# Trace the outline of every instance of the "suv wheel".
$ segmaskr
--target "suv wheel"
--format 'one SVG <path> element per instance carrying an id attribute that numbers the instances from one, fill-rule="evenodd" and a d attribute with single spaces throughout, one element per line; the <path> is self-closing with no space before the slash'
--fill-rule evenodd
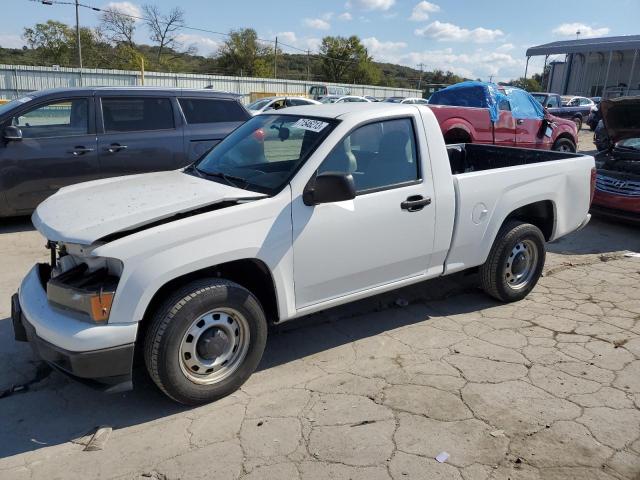
<path id="1" fill-rule="evenodd" d="M 260 303 L 248 290 L 233 282 L 217 279 L 206 279 L 190 283 L 168 298 L 153 316 L 144 341 L 145 362 L 150 375 L 159 388 L 172 399 L 180 403 L 194 405 L 210 402 L 230 394 L 242 385 L 255 370 L 263 354 L 267 336 L 267 323 Z"/>

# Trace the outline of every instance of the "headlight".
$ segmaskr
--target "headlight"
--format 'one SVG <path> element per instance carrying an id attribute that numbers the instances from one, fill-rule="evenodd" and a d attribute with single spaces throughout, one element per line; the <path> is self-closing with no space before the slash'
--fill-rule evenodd
<path id="1" fill-rule="evenodd" d="M 91 262 L 79 264 L 51 278 L 47 283 L 47 299 L 55 306 L 87 314 L 91 320 L 97 323 L 104 323 L 108 321 L 119 278 L 110 272 L 109 264 L 118 260 L 93 258 Z"/>

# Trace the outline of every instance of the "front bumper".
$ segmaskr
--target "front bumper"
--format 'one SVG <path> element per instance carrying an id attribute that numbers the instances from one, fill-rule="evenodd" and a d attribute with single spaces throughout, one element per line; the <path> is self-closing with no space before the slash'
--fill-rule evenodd
<path id="1" fill-rule="evenodd" d="M 18 294 L 12 297 L 12 320 L 16 341 L 29 341 L 34 351 L 40 358 L 59 370 L 77 379 L 110 390 L 122 390 L 131 388 L 131 374 L 134 352 L 134 343 L 138 324 L 97 325 L 75 317 L 70 313 L 51 307 L 48 302 L 42 276 L 44 268 L 37 264 L 23 280 Z"/>

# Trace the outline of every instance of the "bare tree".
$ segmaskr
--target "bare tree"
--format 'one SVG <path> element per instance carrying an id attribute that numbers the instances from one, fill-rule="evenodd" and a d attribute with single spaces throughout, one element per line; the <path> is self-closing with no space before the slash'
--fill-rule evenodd
<path id="1" fill-rule="evenodd" d="M 109 41 L 116 43 L 123 43 L 133 48 L 135 47 L 133 38 L 136 30 L 136 20 L 133 18 L 124 14 L 115 8 L 110 7 L 103 10 L 100 20 L 100 27 Z"/>
<path id="2" fill-rule="evenodd" d="M 167 14 L 162 14 L 157 6 L 148 4 L 143 6 L 145 22 L 150 31 L 150 37 L 152 41 L 156 43 L 158 47 L 157 56 L 158 63 L 160 63 L 162 52 L 167 49 L 177 50 L 180 45 L 177 39 L 177 32 L 185 25 L 184 17 L 185 13 L 182 8 L 176 7 Z"/>

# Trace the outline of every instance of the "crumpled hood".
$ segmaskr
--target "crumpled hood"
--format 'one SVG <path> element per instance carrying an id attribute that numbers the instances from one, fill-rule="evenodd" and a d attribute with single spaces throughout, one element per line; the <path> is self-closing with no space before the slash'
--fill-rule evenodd
<path id="1" fill-rule="evenodd" d="M 614 144 L 625 139 L 640 137 L 640 95 L 633 97 L 620 97 L 606 100 L 602 100 L 599 107 L 601 111 L 603 122 L 608 134 L 610 141 Z"/>
<path id="2" fill-rule="evenodd" d="M 182 213 L 230 200 L 263 197 L 264 194 L 243 190 L 186 174 L 181 171 L 169 171 L 112 178 L 82 183 L 63 188 L 40 204 L 32 216 L 33 224 L 43 236 L 50 240 L 89 245 L 99 239 L 111 234 L 136 228 Z"/>

